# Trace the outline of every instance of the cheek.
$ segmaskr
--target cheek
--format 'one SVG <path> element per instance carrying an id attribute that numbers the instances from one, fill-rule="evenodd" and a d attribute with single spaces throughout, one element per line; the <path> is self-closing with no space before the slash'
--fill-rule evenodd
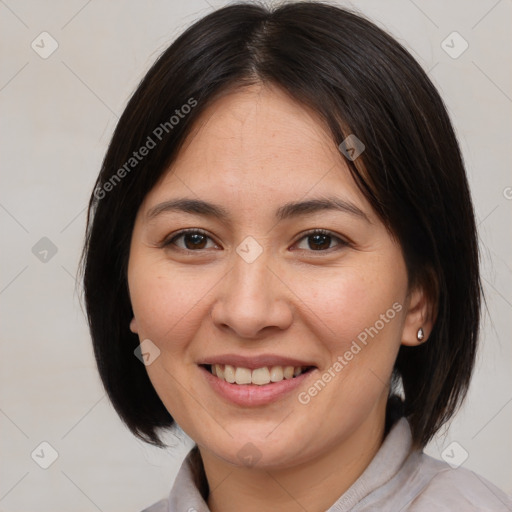
<path id="1" fill-rule="evenodd" d="M 299 396 L 299 403 L 306 405 L 308 417 L 322 417 L 327 426 L 334 424 L 350 429 L 370 413 L 386 394 L 386 390 L 400 343 L 404 309 L 403 304 L 406 283 L 401 273 L 381 272 L 382 268 L 370 265 L 328 271 L 319 280 L 301 276 L 294 284 L 297 296 L 309 298 L 304 303 L 310 323 L 309 328 L 320 342 L 325 355 L 325 365 L 318 377 L 324 383 L 316 381 Z"/>
<path id="2" fill-rule="evenodd" d="M 381 267 L 365 265 L 325 270 L 322 274 L 317 274 L 313 277 L 302 274 L 294 278 L 293 289 L 305 306 L 304 310 L 311 319 L 311 328 L 317 331 L 317 338 L 324 341 L 331 354 L 343 352 L 348 348 L 353 340 L 359 339 L 363 341 L 375 337 L 396 339 L 400 330 L 400 312 L 405 292 L 406 283 L 401 275 L 383 271 Z"/>
<path id="3" fill-rule="evenodd" d="M 188 348 L 204 316 L 203 302 L 213 285 L 205 276 L 193 276 L 191 272 L 177 270 L 169 271 L 168 266 L 163 261 L 152 262 L 147 260 L 140 267 L 135 259 L 129 272 L 130 294 L 134 315 L 137 321 L 139 340 L 150 339 L 160 350 L 159 358 L 145 368 L 156 392 L 175 421 L 195 439 L 200 438 L 194 419 L 197 415 L 198 401 L 190 399 L 189 386 L 182 384 L 187 382 L 189 368 L 192 361 L 188 354 Z"/>
<path id="4" fill-rule="evenodd" d="M 202 314 L 201 309 L 201 301 L 205 299 L 212 285 L 205 276 L 199 277 L 198 273 L 194 274 L 190 271 L 167 271 L 158 263 L 139 266 L 135 260 L 129 272 L 130 295 L 135 318 L 137 322 L 138 332 L 140 339 L 148 338 L 161 349 L 171 353 L 181 350 L 186 341 L 197 328 Z"/>

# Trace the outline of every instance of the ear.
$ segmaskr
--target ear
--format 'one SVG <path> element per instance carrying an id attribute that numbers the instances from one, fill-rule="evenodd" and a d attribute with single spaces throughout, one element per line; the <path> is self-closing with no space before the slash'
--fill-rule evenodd
<path id="1" fill-rule="evenodd" d="M 423 287 L 418 286 L 413 289 L 409 296 L 408 309 L 405 318 L 402 335 L 402 344 L 409 346 L 416 346 L 426 342 L 428 339 L 432 330 L 435 319 L 433 313 L 433 305 L 431 304 Z M 418 338 L 418 332 L 421 327 L 424 335 L 420 341 Z"/>
<path id="2" fill-rule="evenodd" d="M 138 334 L 138 331 L 137 324 L 134 316 L 130 322 L 130 329 L 132 333 Z"/>

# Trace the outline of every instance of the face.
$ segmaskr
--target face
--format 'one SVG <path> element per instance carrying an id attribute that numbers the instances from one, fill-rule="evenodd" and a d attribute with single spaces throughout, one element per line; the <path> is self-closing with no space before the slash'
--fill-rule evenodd
<path id="1" fill-rule="evenodd" d="M 207 109 L 170 170 L 148 194 L 138 212 L 131 241 L 128 281 L 134 316 L 130 327 L 159 354 L 146 368 L 154 388 L 173 418 L 206 454 L 240 465 L 257 460 L 261 467 L 290 467 L 340 449 L 351 441 L 353 447 L 382 430 L 390 376 L 400 344 L 409 340 L 408 326 L 416 322 L 415 295 L 408 294 L 407 273 L 401 249 L 382 224 L 353 181 L 343 157 L 318 118 L 275 87 L 257 85 L 222 97 Z"/>

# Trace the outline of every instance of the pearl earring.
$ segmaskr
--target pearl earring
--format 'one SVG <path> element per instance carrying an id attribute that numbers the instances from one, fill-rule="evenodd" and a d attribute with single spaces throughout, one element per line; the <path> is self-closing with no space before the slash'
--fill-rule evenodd
<path id="1" fill-rule="evenodd" d="M 420 327 L 417 332 L 417 340 L 421 342 L 424 338 L 424 332 L 422 327 Z"/>

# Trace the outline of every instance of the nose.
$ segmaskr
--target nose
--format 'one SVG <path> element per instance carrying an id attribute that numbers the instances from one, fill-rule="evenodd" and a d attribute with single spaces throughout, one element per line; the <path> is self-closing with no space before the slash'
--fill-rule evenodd
<path id="1" fill-rule="evenodd" d="M 269 267 L 270 259 L 267 254 L 268 250 L 263 252 L 256 260 L 249 263 L 237 254 L 233 255 L 234 263 L 231 271 L 227 273 L 218 287 L 216 299 L 211 310 L 211 316 L 216 326 L 224 331 L 229 330 L 239 338 L 249 339 L 261 337 L 264 330 L 269 331 L 273 329 L 283 330 L 290 326 L 293 319 L 293 312 L 290 300 L 290 293 L 281 279 L 277 271 Z"/>

